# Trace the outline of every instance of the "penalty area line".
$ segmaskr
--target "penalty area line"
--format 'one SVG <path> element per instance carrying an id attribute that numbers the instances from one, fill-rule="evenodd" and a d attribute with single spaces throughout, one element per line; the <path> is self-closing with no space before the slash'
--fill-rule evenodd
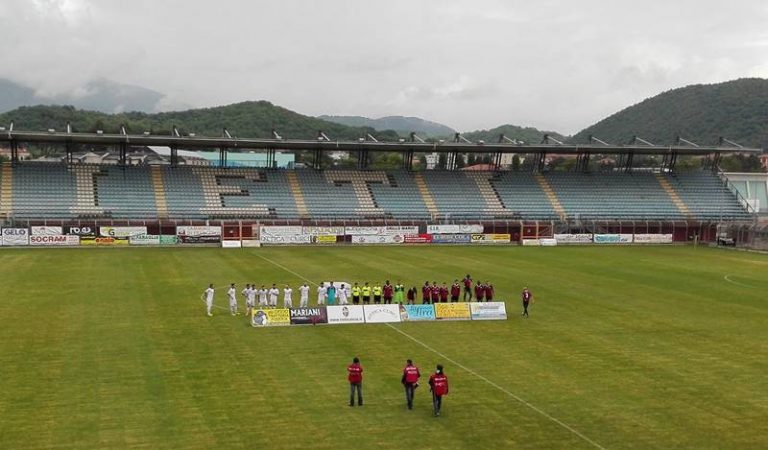
<path id="1" fill-rule="evenodd" d="M 541 409 L 480 374 L 456 361 L 407 333 L 394 326 L 386 322 L 387 326 L 409 339 L 413 341 L 458 367 L 481 380 L 512 398 L 521 404 L 525 406 L 570 432 L 596 448 L 606 450 L 603 446 L 588 437 L 572 427 Z M 283 265 L 264 256 L 256 254 L 256 256 L 310 283 L 311 284 L 318 285 L 311 280 Z"/>
<path id="2" fill-rule="evenodd" d="M 753 286 L 741 283 L 731 279 L 729 278 L 735 274 L 726 274 L 723 278 L 724 278 L 724 280 L 730 283 L 740 286 L 748 288 L 753 288 Z"/>

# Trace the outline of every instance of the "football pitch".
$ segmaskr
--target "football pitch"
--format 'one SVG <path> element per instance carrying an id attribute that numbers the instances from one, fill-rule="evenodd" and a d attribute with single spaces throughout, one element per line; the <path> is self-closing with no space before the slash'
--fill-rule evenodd
<path id="1" fill-rule="evenodd" d="M 0 367 L 0 448 L 392 448 L 767 448 L 768 436 L 768 256 L 699 247 L 402 247 L 309 247 L 227 250 L 210 248 L 10 249 L 0 250 Z M 216 306 L 226 308 L 226 285 L 288 283 L 295 288 L 305 280 L 402 281 L 410 288 L 426 281 L 450 282 L 467 274 L 495 285 L 497 299 L 507 301 L 508 321 L 438 322 L 366 325 L 313 326 L 254 329 L 243 316 L 233 317 L 218 307 L 213 318 L 206 317 L 200 295 L 209 282 L 217 285 Z M 440 417 L 433 417 L 426 376 L 441 362 L 452 386 Z M 346 367 L 358 355 L 364 368 L 365 407 L 349 407 Z M 400 374 L 406 358 L 412 358 L 423 372 L 413 411 L 406 409 Z M 520 317 L 519 292 L 527 285 L 537 299 L 527 320 Z"/>

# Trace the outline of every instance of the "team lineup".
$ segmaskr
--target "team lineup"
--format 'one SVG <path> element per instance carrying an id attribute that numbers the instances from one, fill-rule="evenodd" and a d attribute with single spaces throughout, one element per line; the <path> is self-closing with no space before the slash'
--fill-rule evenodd
<path id="1" fill-rule="evenodd" d="M 321 281 L 316 289 L 317 306 L 332 305 L 348 305 L 351 298 L 352 304 L 416 304 L 418 289 L 414 286 L 406 290 L 404 284 L 399 281 L 394 286 L 387 279 L 383 285 L 377 282 L 372 286 L 366 281 L 361 287 L 358 282 L 352 284 L 340 282 L 338 286 L 332 281 L 327 284 Z M 425 282 L 421 289 L 421 304 L 457 302 L 493 302 L 495 297 L 494 285 L 489 282 L 473 281 L 468 273 L 461 281 L 455 279 L 452 285 Z M 240 293 L 244 299 L 246 315 L 251 315 L 256 308 L 277 308 L 279 298 L 282 292 L 283 308 L 293 308 L 293 288 L 287 283 L 281 290 L 274 282 L 269 289 L 263 284 L 258 289 L 254 283 L 245 286 Z M 211 282 L 200 297 L 206 304 L 206 314 L 213 317 L 215 286 Z M 226 292 L 231 316 L 239 315 L 236 284 L 232 282 Z M 534 302 L 533 293 L 525 286 L 521 294 L 523 310 L 522 317 L 529 318 L 529 306 Z M 310 288 L 306 282 L 299 287 L 299 308 L 309 307 Z"/>

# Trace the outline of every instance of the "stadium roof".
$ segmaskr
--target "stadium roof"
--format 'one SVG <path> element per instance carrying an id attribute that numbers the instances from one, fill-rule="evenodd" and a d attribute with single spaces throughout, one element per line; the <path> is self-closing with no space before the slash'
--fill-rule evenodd
<path id="1" fill-rule="evenodd" d="M 356 141 L 335 141 L 322 137 L 315 140 L 302 140 L 198 136 L 194 135 L 182 136 L 167 136 L 144 134 L 119 134 L 58 132 L 51 130 L 44 132 L 10 130 L 0 132 L 0 142 L 12 142 L 62 144 L 122 145 L 139 146 L 166 146 L 181 149 L 225 149 L 229 150 L 246 149 L 285 150 L 352 151 L 360 150 L 394 152 L 400 151 L 458 153 L 540 153 L 563 154 L 597 153 L 606 154 L 645 154 L 654 155 L 675 153 L 681 155 L 705 155 L 715 153 L 762 153 L 763 149 L 742 147 L 723 139 L 718 146 L 700 146 L 678 138 L 678 144 L 665 146 L 651 145 L 641 139 L 633 139 L 634 144 L 622 145 L 605 144 L 600 141 L 590 144 L 574 144 L 546 143 L 534 144 L 505 142 L 497 143 L 456 141 L 422 142 L 417 141 L 379 142 L 361 139 Z"/>

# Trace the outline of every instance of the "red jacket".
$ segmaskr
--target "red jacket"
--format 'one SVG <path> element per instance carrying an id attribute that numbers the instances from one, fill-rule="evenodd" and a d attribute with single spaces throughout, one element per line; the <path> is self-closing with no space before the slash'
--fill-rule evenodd
<path id="1" fill-rule="evenodd" d="M 386 298 L 392 298 L 393 290 L 393 286 L 388 284 L 385 284 L 383 287 L 383 297 Z"/>
<path id="2" fill-rule="evenodd" d="M 413 365 L 408 365 L 403 369 L 403 373 L 402 382 L 404 383 L 408 383 L 410 384 L 418 382 L 420 375 L 419 369 Z"/>
<path id="3" fill-rule="evenodd" d="M 494 289 L 492 285 L 486 285 L 485 288 L 485 298 L 488 300 L 492 300 L 494 295 Z"/>
<path id="4" fill-rule="evenodd" d="M 427 285 L 426 285 L 422 287 L 422 298 L 425 300 L 429 300 L 431 295 L 431 287 Z"/>
<path id="5" fill-rule="evenodd" d="M 347 367 L 348 373 L 348 379 L 351 384 L 361 383 L 363 378 L 362 374 L 363 370 L 359 363 L 352 363 Z"/>
<path id="6" fill-rule="evenodd" d="M 439 292 L 440 294 L 440 298 L 441 302 L 443 302 L 447 301 L 448 297 L 448 291 L 447 287 L 441 287 Z"/>
<path id="7" fill-rule="evenodd" d="M 440 373 L 435 373 L 430 376 L 429 383 L 435 395 L 442 396 L 448 394 L 448 382 L 447 378 L 444 374 Z"/>
<path id="8" fill-rule="evenodd" d="M 479 284 L 475 286 L 475 295 L 478 300 L 482 300 L 484 297 L 485 289 L 483 285 Z"/>
<path id="9" fill-rule="evenodd" d="M 472 279 L 470 278 L 466 278 L 462 280 L 464 285 L 465 289 L 469 290 L 471 288 L 472 284 Z"/>
<path id="10" fill-rule="evenodd" d="M 451 296 L 458 297 L 460 294 L 460 285 L 458 284 L 453 284 L 451 287 Z"/>

